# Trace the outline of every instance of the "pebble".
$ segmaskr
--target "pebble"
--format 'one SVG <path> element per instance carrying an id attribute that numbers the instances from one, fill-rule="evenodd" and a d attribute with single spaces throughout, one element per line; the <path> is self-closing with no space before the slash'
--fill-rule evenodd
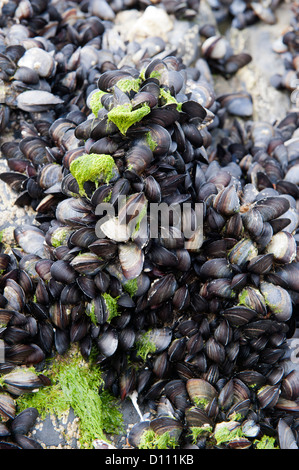
<path id="1" fill-rule="evenodd" d="M 127 35 L 127 40 L 131 41 L 135 40 L 140 41 L 148 37 L 157 36 L 161 37 L 165 42 L 167 39 L 167 33 L 172 30 L 173 26 L 173 21 L 170 16 L 163 9 L 153 6 L 148 6 L 142 15 L 128 32 Z"/>

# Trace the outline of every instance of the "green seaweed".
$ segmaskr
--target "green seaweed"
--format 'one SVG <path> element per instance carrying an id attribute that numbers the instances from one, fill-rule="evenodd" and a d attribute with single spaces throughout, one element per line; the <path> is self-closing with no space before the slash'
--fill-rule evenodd
<path id="1" fill-rule="evenodd" d="M 85 311 L 86 311 L 86 313 L 90 318 L 93 324 L 96 325 L 98 324 L 97 319 L 95 313 L 95 306 L 93 300 L 87 307 Z"/>
<path id="2" fill-rule="evenodd" d="M 243 289 L 240 293 L 238 299 L 238 304 L 241 305 L 248 307 L 248 293 L 247 289 Z"/>
<path id="3" fill-rule="evenodd" d="M 103 293 L 102 296 L 104 299 L 106 306 L 108 310 L 108 317 L 107 322 L 110 322 L 112 319 L 113 318 L 119 315 L 117 299 L 118 299 L 118 297 L 114 298 L 109 294 L 107 293 Z"/>
<path id="4" fill-rule="evenodd" d="M 140 336 L 140 338 L 136 341 L 137 355 L 140 356 L 143 361 L 146 361 L 147 355 L 156 351 L 156 346 L 154 342 L 150 339 L 151 329 Z"/>
<path id="5" fill-rule="evenodd" d="M 141 82 L 141 78 L 133 79 L 135 78 L 129 79 L 127 79 L 123 78 L 125 79 L 120 79 L 116 84 L 117 87 L 122 91 L 126 93 L 127 92 L 133 91 L 138 92 L 140 87 Z"/>
<path id="6" fill-rule="evenodd" d="M 176 98 L 171 95 L 171 93 L 163 88 L 160 88 L 160 92 L 159 97 L 163 102 L 164 105 L 172 104 L 176 104 L 176 107 L 178 111 L 181 111 L 182 105 L 182 103 L 179 103 L 176 99 Z"/>
<path id="7" fill-rule="evenodd" d="M 112 193 L 112 190 L 110 190 L 109 194 L 103 199 L 103 203 L 105 203 L 110 202 Z"/>
<path id="8" fill-rule="evenodd" d="M 111 109 L 108 113 L 108 119 L 114 123 L 118 128 L 123 135 L 125 135 L 128 129 L 134 124 L 139 121 L 145 116 L 150 113 L 151 109 L 147 104 L 144 104 L 139 108 L 133 111 L 131 103 L 128 103 L 123 105 L 119 105 Z"/>
<path id="9" fill-rule="evenodd" d="M 194 397 L 193 400 L 195 404 L 198 408 L 205 409 L 208 404 L 209 404 L 209 400 L 206 399 L 202 397 L 201 398 L 199 397 Z"/>
<path id="10" fill-rule="evenodd" d="M 146 67 L 145 67 L 142 69 L 141 70 L 139 74 L 139 77 L 141 81 L 144 81 L 145 79 L 145 75 Z"/>
<path id="11" fill-rule="evenodd" d="M 124 290 L 132 297 L 135 295 L 138 289 L 137 278 L 127 281 L 123 286 Z"/>
<path id="12" fill-rule="evenodd" d="M 77 348 L 69 351 L 67 355 L 55 357 L 55 361 L 48 370 L 42 373 L 51 378 L 52 386 L 41 388 L 38 392 L 22 395 L 17 400 L 17 405 L 19 412 L 32 406 L 37 409 L 42 419 L 48 414 L 55 414 L 59 417 L 71 407 L 76 415 L 79 419 L 80 436 L 79 440 L 81 448 L 91 448 L 92 444 L 95 439 L 107 439 L 104 433 L 119 433 L 122 429 L 123 423 L 122 416 L 116 405 L 115 401 L 108 392 L 103 392 L 99 395 L 99 387 L 102 381 L 100 369 L 96 365 L 92 365 L 84 361 Z"/>
<path id="13" fill-rule="evenodd" d="M 94 182 L 97 185 L 99 181 L 104 180 L 107 184 L 111 179 L 116 169 L 116 165 L 112 156 L 104 154 L 85 154 L 72 161 L 70 167 L 70 171 L 77 181 L 79 187 L 79 191 L 80 195 L 85 195 L 84 184 L 85 182 L 90 181 Z"/>
<path id="14" fill-rule="evenodd" d="M 219 445 L 223 443 L 226 443 L 238 438 L 244 437 L 244 434 L 241 427 L 237 425 L 233 430 L 229 429 L 223 422 L 223 426 L 219 427 L 215 431 L 214 436 L 216 440 L 217 445 Z"/>
<path id="15" fill-rule="evenodd" d="M 164 434 L 159 435 L 152 430 L 153 429 L 148 429 L 142 434 L 138 448 L 141 449 L 167 449 L 171 448 L 173 449 L 177 446 L 177 442 L 175 438 L 170 436 L 169 432 L 167 430 Z"/>
<path id="16" fill-rule="evenodd" d="M 95 117 L 99 116 L 98 115 L 99 110 L 104 107 L 103 106 L 101 100 L 102 96 L 106 94 L 106 92 L 99 90 L 100 91 L 96 91 L 92 96 L 90 100 L 90 107 Z"/>
<path id="17" fill-rule="evenodd" d="M 70 234 L 69 230 L 63 227 L 58 227 L 60 228 L 56 229 L 51 238 L 51 243 L 54 248 L 56 248 L 59 246 L 66 244 L 68 238 Z"/>
<path id="18" fill-rule="evenodd" d="M 153 139 L 151 134 L 150 131 L 146 132 L 145 135 L 146 141 L 152 151 L 152 152 L 156 149 L 157 145 L 157 142 Z"/>
<path id="19" fill-rule="evenodd" d="M 155 78 L 159 80 L 161 77 L 161 72 L 157 70 L 153 70 L 150 74 L 150 78 Z"/>
<path id="20" fill-rule="evenodd" d="M 253 443 L 256 449 L 279 449 L 279 447 L 275 446 L 275 441 L 276 441 L 275 437 L 272 437 L 265 435 L 264 434 L 260 440 L 257 439 L 253 441 Z"/>
<path id="21" fill-rule="evenodd" d="M 192 442 L 195 444 L 200 437 L 208 435 L 212 432 L 212 428 L 210 425 L 206 424 L 202 425 L 204 426 L 192 426 L 190 427 L 191 435 Z"/>

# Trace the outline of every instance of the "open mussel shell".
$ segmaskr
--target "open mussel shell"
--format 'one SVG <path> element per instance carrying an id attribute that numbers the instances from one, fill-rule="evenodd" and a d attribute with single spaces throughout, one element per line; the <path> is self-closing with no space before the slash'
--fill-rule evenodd
<path id="1" fill-rule="evenodd" d="M 142 250 L 137 246 L 133 243 L 123 244 L 119 245 L 119 259 L 122 269 L 124 275 L 128 280 L 137 278 L 141 273 L 143 268 L 144 260 L 144 254 Z"/>

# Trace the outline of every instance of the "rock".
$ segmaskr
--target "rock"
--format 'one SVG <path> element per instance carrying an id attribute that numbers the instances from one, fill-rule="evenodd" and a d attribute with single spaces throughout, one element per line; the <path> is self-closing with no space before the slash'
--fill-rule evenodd
<path id="1" fill-rule="evenodd" d="M 245 67 L 239 70 L 237 74 L 227 83 L 220 77 L 215 86 L 216 89 L 227 87 L 227 89 L 246 90 L 252 95 L 253 101 L 253 120 L 263 120 L 272 122 L 283 118 L 290 106 L 290 100 L 288 94 L 274 88 L 270 83 L 271 76 L 275 73 L 283 73 L 284 69 L 283 61 L 280 55 L 273 51 L 273 47 L 274 41 L 280 36 L 286 25 L 290 23 L 291 13 L 289 6 L 284 3 L 276 9 L 277 19 L 277 23 L 272 25 L 261 22 L 251 26 L 241 31 L 235 28 L 228 29 L 227 34 L 228 41 L 236 52 L 247 51 L 252 57 L 252 61 Z"/>
<path id="2" fill-rule="evenodd" d="M 153 6 L 148 6 L 142 15 L 127 33 L 127 41 L 133 41 L 135 40 L 140 41 L 148 37 L 158 36 L 167 41 L 167 33 L 172 30 L 173 26 L 173 19 L 162 8 Z"/>

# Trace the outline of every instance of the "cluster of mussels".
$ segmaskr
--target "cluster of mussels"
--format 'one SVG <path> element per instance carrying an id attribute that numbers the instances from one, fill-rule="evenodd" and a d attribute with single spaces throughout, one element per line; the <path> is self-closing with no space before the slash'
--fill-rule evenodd
<path id="1" fill-rule="evenodd" d="M 116 54 L 101 51 L 101 38 L 107 25 L 97 17 L 95 2 L 82 2 L 81 9 L 71 8 L 62 14 L 49 2 L 7 2 L 5 15 L 21 20 L 10 28 L 23 44 L 10 44 L 5 37 L 0 57 L 2 82 L 11 82 L 12 96 L 8 92 L 2 108 L 3 130 L 14 112 L 18 116 L 22 138 L 2 143 L 1 150 L 10 170 L 0 176 L 18 195 L 15 204 L 36 209 L 35 225 L 16 226 L 11 250 L 3 237 L 0 256 L 0 302 L 1 336 L 6 361 L 1 364 L 0 412 L 3 422 L 0 447 L 36 448 L 40 445 L 26 435 L 37 416 L 32 408 L 16 416 L 15 397 L 49 385 L 48 379 L 28 366 L 42 369 L 45 358 L 65 353 L 76 342 L 85 360 L 96 360 L 103 373 L 104 387 L 123 400 L 137 392 L 139 404 L 150 405 L 151 417 L 135 425 L 127 438 L 131 447 L 149 446 L 149 436 L 168 437 L 168 446 L 202 448 L 215 447 L 248 448 L 272 441 L 282 448 L 298 448 L 299 372 L 284 361 L 286 340 L 293 337 L 297 324 L 299 283 L 298 238 L 298 152 L 295 138 L 299 117 L 295 111 L 276 124 L 234 121 L 230 129 L 221 129 L 227 95 L 216 101 L 212 85 L 197 71 L 193 74 L 172 51 L 156 56 L 144 55 L 138 67 L 117 64 Z M 220 43 L 212 30 L 204 52 L 215 60 L 226 58 L 217 70 L 232 73 L 251 59 L 244 55 L 228 62 L 226 54 L 215 55 Z M 157 217 L 157 233 L 151 234 L 152 206 L 179 208 L 189 207 L 178 222 L 172 213 L 167 221 Z M 242 96 L 237 96 L 233 105 L 241 110 Z M 202 224 L 197 224 L 197 206 L 201 207 Z M 102 208 L 113 208 L 113 216 L 108 217 Z"/>
<path id="2" fill-rule="evenodd" d="M 261 1 L 239 0 L 210 0 L 209 2 L 214 12 L 218 22 L 221 22 L 231 18 L 232 20 L 232 26 L 239 29 L 243 29 L 260 21 L 270 25 L 276 23 L 276 10 L 281 2 L 280 0 Z"/>
<path id="3" fill-rule="evenodd" d="M 289 91 L 294 93 L 292 97 L 292 101 L 298 109 L 298 54 L 299 50 L 298 37 L 298 18 L 299 20 L 298 4 L 294 3 L 291 7 L 293 15 L 291 19 L 289 27 L 284 31 L 281 37 L 277 38 L 273 46 L 273 50 L 281 56 L 285 69 L 285 73 L 275 74 L 271 77 L 271 83 L 275 88 Z"/>

